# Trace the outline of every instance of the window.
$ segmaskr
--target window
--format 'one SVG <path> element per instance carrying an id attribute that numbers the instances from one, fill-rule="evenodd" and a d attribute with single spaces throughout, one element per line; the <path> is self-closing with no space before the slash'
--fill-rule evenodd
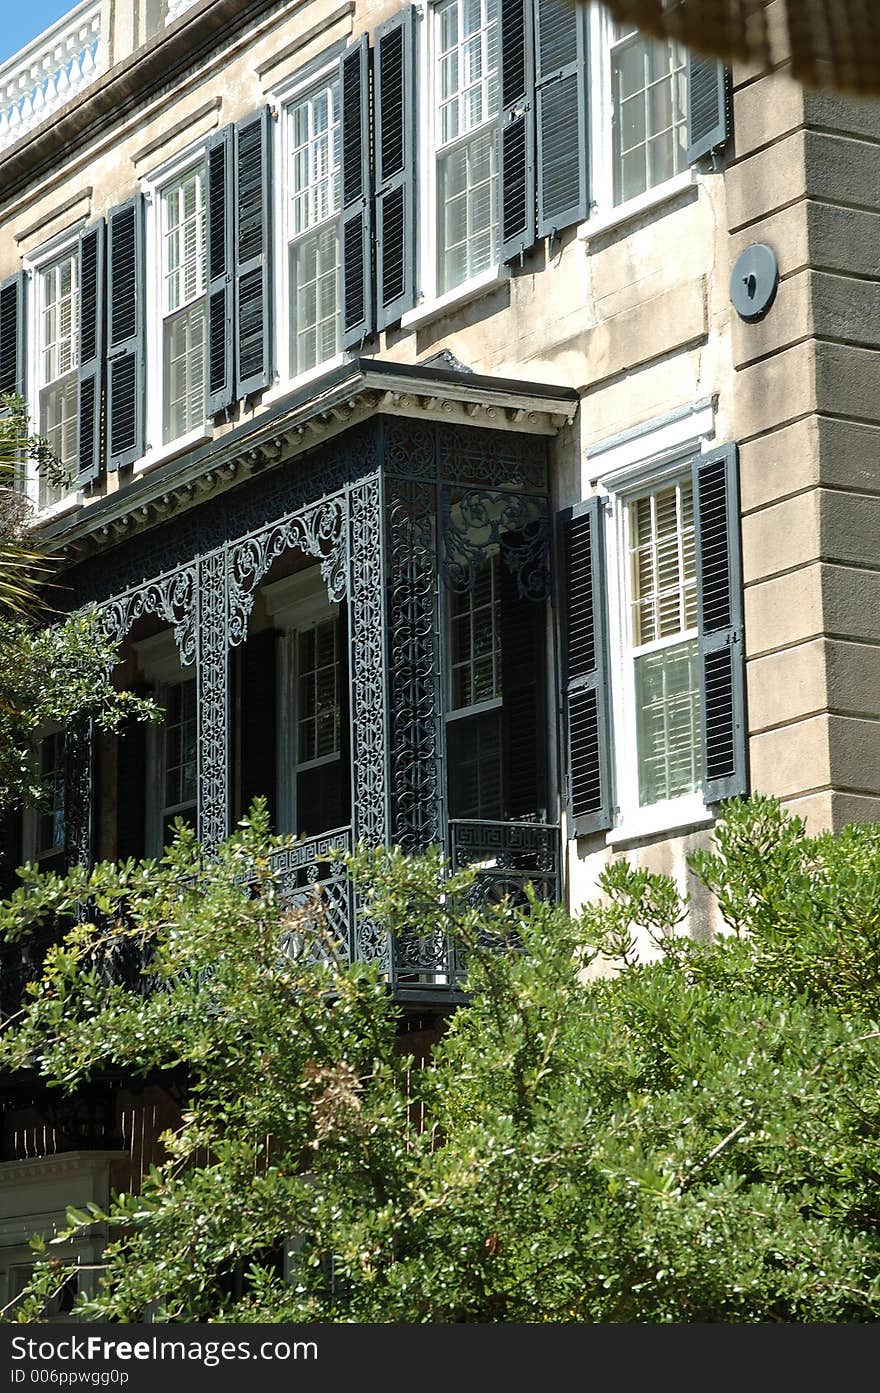
<path id="1" fill-rule="evenodd" d="M 282 637 L 279 646 L 277 725 L 279 757 L 271 764 L 276 780 L 279 829 L 300 836 L 312 836 L 347 826 L 351 820 L 347 632 L 346 607 L 331 603 L 319 567 L 311 567 L 264 587 L 266 610 Z M 252 674 L 249 685 L 251 713 L 246 696 L 243 717 L 243 750 L 254 749 L 256 742 L 247 735 L 260 708 L 257 689 L 274 676 L 274 657 L 271 675 L 268 666 Z"/>
<path id="2" fill-rule="evenodd" d="M 686 52 L 683 46 L 672 38 L 657 40 L 641 34 L 633 25 L 610 21 L 611 28 L 609 45 L 612 105 L 613 179 L 613 201 L 616 205 L 639 195 L 671 178 L 686 167 L 687 137 Z"/>
<path id="3" fill-rule="evenodd" d="M 78 374 L 79 254 L 75 247 L 37 271 L 38 324 L 37 328 L 38 348 L 37 367 L 39 432 L 47 438 L 50 447 L 66 473 L 72 478 L 76 475 L 79 437 L 78 422 Z M 40 475 L 38 489 L 38 505 L 45 508 L 60 500 L 66 492 L 65 485 Z"/>
<path id="4" fill-rule="evenodd" d="M 179 816 L 194 826 L 196 818 L 197 754 L 196 681 L 191 678 L 167 686 L 160 696 L 160 701 L 166 712 L 161 738 L 161 802 L 159 813 L 163 847 L 171 840 L 173 823 Z"/>
<path id="5" fill-rule="evenodd" d="M 673 38 L 656 39 L 639 31 L 632 23 L 613 20 L 603 5 L 591 4 L 589 12 L 589 59 L 587 68 L 590 96 L 589 137 L 591 209 L 601 215 L 643 197 L 685 173 L 688 166 L 688 65 L 686 48 Z"/>
<path id="6" fill-rule="evenodd" d="M 499 39 L 498 0 L 444 0 L 435 13 L 434 62 L 438 292 L 449 291 L 491 268 L 498 260 L 498 195 L 497 158 L 499 95 Z"/>
<path id="7" fill-rule="evenodd" d="M 289 371 L 293 378 L 333 358 L 340 350 L 339 308 L 340 298 L 339 239 L 340 173 L 339 83 L 335 80 L 290 103 L 286 113 L 288 190 L 285 212 L 289 284 Z"/>
<path id="8" fill-rule="evenodd" d="M 627 504 L 628 560 L 629 581 L 627 637 L 635 702 L 639 805 L 644 806 L 695 793 L 701 786 L 699 683 L 697 643 L 697 604 L 692 480 L 689 475 L 633 499 Z"/>
<path id="9" fill-rule="evenodd" d="M 164 840 L 169 840 L 172 823 L 178 816 L 190 821 L 194 819 L 196 804 L 196 684 L 194 678 L 170 685 L 166 690 L 164 702 L 166 713 L 163 735 L 163 798 L 161 817 Z"/>
<path id="10" fill-rule="evenodd" d="M 295 708 L 296 739 L 295 743 L 297 830 L 300 835 L 309 835 L 337 827 L 347 820 L 343 809 L 342 786 L 342 714 L 340 682 L 341 635 L 338 615 L 296 632 L 295 683 L 296 687 Z"/>
<path id="11" fill-rule="evenodd" d="M 26 803 L 22 826 L 23 839 L 22 848 L 24 860 L 37 863 L 43 871 L 63 870 L 65 839 L 64 804 L 64 735 L 60 732 L 46 732 L 36 743 L 33 768 L 34 776 L 42 791 L 41 800 Z"/>
<path id="12" fill-rule="evenodd" d="M 456 819 L 499 820 L 503 810 L 502 670 L 501 633 L 500 555 L 496 554 L 472 568 L 471 587 L 451 592 L 449 609 L 451 694 L 447 726 L 450 815 Z"/>
<path id="13" fill-rule="evenodd" d="M 205 188 L 205 168 L 200 163 L 160 190 L 161 315 L 162 319 L 163 442 L 168 443 L 204 424 L 206 409 Z"/>

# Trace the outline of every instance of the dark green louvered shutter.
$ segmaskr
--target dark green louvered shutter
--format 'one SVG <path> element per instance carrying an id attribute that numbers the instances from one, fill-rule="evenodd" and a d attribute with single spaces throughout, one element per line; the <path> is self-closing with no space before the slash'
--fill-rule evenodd
<path id="1" fill-rule="evenodd" d="M 543 737 L 546 726 L 542 697 L 543 646 L 545 605 L 520 595 L 517 576 L 506 565 L 506 549 L 523 541 L 520 533 L 503 539 L 499 574 L 501 602 L 502 713 L 502 781 L 504 818 L 515 821 L 546 817 L 546 741 Z"/>
<path id="2" fill-rule="evenodd" d="M 103 425 L 102 417 L 105 356 L 104 342 L 105 320 L 105 224 L 102 220 L 80 232 L 79 240 L 80 284 L 79 309 L 78 420 L 79 429 L 77 485 L 83 486 L 99 477 L 102 465 Z"/>
<path id="3" fill-rule="evenodd" d="M 0 395 L 25 395 L 25 335 L 26 329 L 25 306 L 26 289 L 25 272 L 19 272 L 0 284 Z"/>
<path id="4" fill-rule="evenodd" d="M 233 206 L 233 126 L 228 126 L 209 138 L 206 151 L 207 169 L 206 224 L 208 269 L 208 364 L 206 394 L 206 415 L 212 416 L 227 409 L 234 401 L 233 304 L 234 231 L 232 214 Z"/>
<path id="5" fill-rule="evenodd" d="M 536 232 L 535 203 L 535 140 L 534 37 L 532 0 L 501 0 L 500 17 L 500 33 L 501 117 L 499 171 L 502 260 L 510 261 L 520 256 L 534 244 Z"/>
<path id="6" fill-rule="evenodd" d="M 276 734 L 276 659 L 279 634 L 274 628 L 254 634 L 237 650 L 240 676 L 240 816 L 246 815 L 254 798 L 259 796 L 266 797 L 269 815 L 274 826 L 276 814 L 277 747 Z"/>
<path id="7" fill-rule="evenodd" d="M 146 853 L 147 739 L 145 723 L 138 721 L 128 721 L 116 739 L 116 860 L 141 859 Z M 134 694 L 140 697 L 156 695 L 151 687 L 142 683 L 134 687 Z"/>
<path id="8" fill-rule="evenodd" d="M 415 31 L 413 10 L 410 6 L 377 28 L 374 41 L 374 127 L 375 131 L 377 328 L 381 330 L 394 323 L 415 303 L 416 201 L 415 176 L 416 154 L 415 58 Z"/>
<path id="9" fill-rule="evenodd" d="M 587 52 L 586 7 L 568 0 L 535 0 L 535 27 L 538 235 L 542 237 L 556 233 L 586 216 L 588 204 L 588 123 L 585 72 Z"/>
<path id="10" fill-rule="evenodd" d="M 566 605 L 567 623 L 566 643 L 570 834 L 577 837 L 610 827 L 613 819 L 611 764 L 606 587 L 603 507 L 601 499 L 593 498 L 573 508 L 568 522 L 565 552 L 567 579 Z"/>
<path id="11" fill-rule="evenodd" d="M 271 117 L 267 108 L 238 122 L 235 128 L 234 151 L 235 219 L 235 396 L 240 399 L 268 387 L 272 377 L 271 237 Z"/>
<path id="12" fill-rule="evenodd" d="M 370 50 L 366 34 L 340 59 L 342 208 L 341 227 L 342 256 L 342 348 L 359 347 L 373 331 L 372 214 L 372 184 L 370 150 Z"/>
<path id="13" fill-rule="evenodd" d="M 144 212 L 142 195 L 138 195 L 109 212 L 107 223 L 107 435 L 108 469 L 115 470 L 132 463 L 144 453 L 145 354 L 144 350 L 145 320 Z"/>
<path id="14" fill-rule="evenodd" d="M 689 53 L 687 65 L 687 109 L 688 119 L 687 136 L 688 140 L 687 161 L 691 163 L 725 144 L 729 137 L 729 82 L 727 70 L 719 63 L 700 55 Z"/>
<path id="15" fill-rule="evenodd" d="M 740 536 L 737 448 L 731 443 L 702 455 L 694 462 L 693 471 L 699 635 L 699 657 L 703 743 L 704 794 L 707 804 L 747 792 L 747 757 L 742 572 Z"/>

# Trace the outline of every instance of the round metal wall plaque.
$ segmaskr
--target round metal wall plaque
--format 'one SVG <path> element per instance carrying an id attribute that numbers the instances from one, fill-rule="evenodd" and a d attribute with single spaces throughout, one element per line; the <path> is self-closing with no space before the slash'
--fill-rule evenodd
<path id="1" fill-rule="evenodd" d="M 735 309 L 742 319 L 751 322 L 759 320 L 765 316 L 773 304 L 779 281 L 779 269 L 776 255 L 770 247 L 763 244 L 753 244 L 736 260 L 731 277 L 731 298 Z"/>

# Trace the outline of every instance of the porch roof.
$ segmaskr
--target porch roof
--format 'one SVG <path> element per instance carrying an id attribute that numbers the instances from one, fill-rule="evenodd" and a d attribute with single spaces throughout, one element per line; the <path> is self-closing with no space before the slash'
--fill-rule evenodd
<path id="1" fill-rule="evenodd" d="M 474 373 L 459 366 L 396 362 L 359 356 L 274 401 L 267 409 L 206 442 L 134 472 L 117 490 L 93 501 L 81 502 L 39 529 L 40 544 L 47 552 L 79 558 L 108 541 L 114 544 L 241 482 L 244 478 L 295 457 L 379 412 L 551 437 L 574 420 L 579 404 L 578 392 L 569 387 Z"/>

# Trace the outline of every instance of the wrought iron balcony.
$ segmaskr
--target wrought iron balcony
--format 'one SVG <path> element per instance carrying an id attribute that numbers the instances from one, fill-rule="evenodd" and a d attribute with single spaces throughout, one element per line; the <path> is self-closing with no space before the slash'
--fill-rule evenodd
<path id="1" fill-rule="evenodd" d="M 107 37 L 102 31 L 102 0 L 85 0 L 0 67 L 0 151 L 11 145 L 51 116 L 91 83 L 107 66 Z"/>
<path id="2" fill-rule="evenodd" d="M 274 854 L 273 862 L 283 896 L 293 912 L 285 935 L 284 950 L 296 958 L 307 952 L 316 958 L 333 958 L 340 962 L 379 961 L 396 996 L 402 1000 L 422 1000 L 452 995 L 461 988 L 465 965 L 459 948 L 444 928 L 399 935 L 390 946 L 381 930 L 358 911 L 352 887 L 338 858 L 353 849 L 352 828 L 345 827 L 303 840 Z M 473 894 L 478 904 L 507 897 L 522 903 L 526 884 L 531 881 L 541 898 L 557 900 L 560 883 L 559 829 L 557 825 L 528 822 L 452 821 L 449 825 L 449 856 L 454 869 L 472 866 L 478 871 Z M 23 944 L 5 947 L 0 954 L 0 1015 L 10 1015 L 20 1008 L 26 983 L 39 975 L 47 948 L 60 939 L 61 930 L 53 925 Z M 102 939 L 98 932 L 91 965 L 106 982 L 122 983 L 142 995 L 156 986 L 143 947 L 123 934 Z"/>

